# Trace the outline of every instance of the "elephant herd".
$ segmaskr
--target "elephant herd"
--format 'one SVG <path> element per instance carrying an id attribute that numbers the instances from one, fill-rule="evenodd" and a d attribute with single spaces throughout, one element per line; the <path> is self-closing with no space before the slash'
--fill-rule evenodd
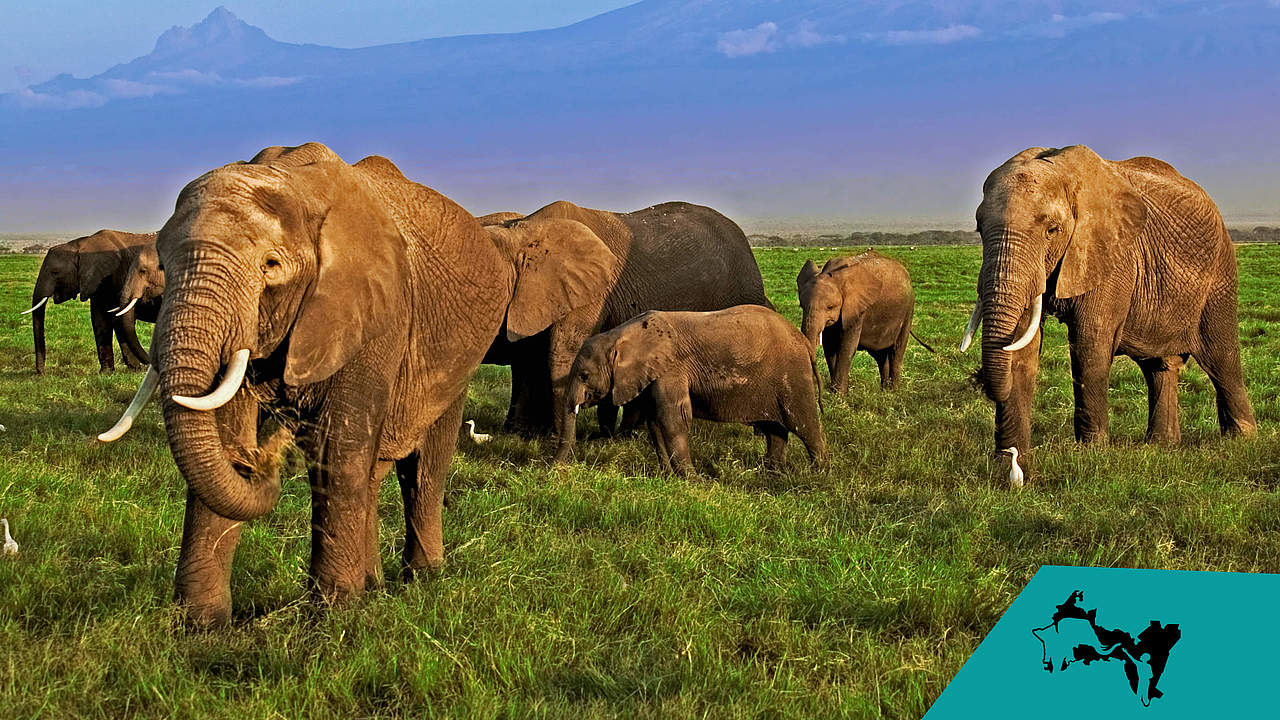
<path id="1" fill-rule="evenodd" d="M 217 168 L 188 183 L 156 236 L 103 231 L 49 250 L 32 298 L 37 373 L 44 368 L 44 305 L 79 296 L 90 301 L 101 369 L 113 369 L 112 331 L 129 367 L 150 363 L 136 397 L 103 441 L 120 439 L 157 389 L 170 449 L 189 490 L 174 594 L 194 623 L 215 625 L 231 619 L 230 566 L 243 522 L 270 512 L 280 495 L 279 463 L 285 447 L 295 443 L 308 458 L 313 510 L 310 577 L 314 595 L 327 601 L 347 599 L 382 581 L 376 504 L 382 478 L 394 468 L 405 506 L 404 577 L 443 565 L 442 498 L 471 377 L 482 362 L 511 365 L 512 389 L 506 431 L 556 436 L 555 460 L 571 459 L 580 409 L 595 405 L 602 434 L 612 434 L 621 407 L 624 426 L 645 423 L 662 467 L 681 474 L 692 468 L 688 432 L 692 418 L 749 424 L 767 438 L 766 468 L 781 469 L 788 435 L 800 437 L 813 464 L 826 462 L 816 346 L 822 346 L 834 391 L 845 391 L 852 354 L 863 349 L 877 359 L 883 388 L 897 384 L 911 330 L 914 296 L 905 267 L 874 251 L 801 268 L 796 283 L 804 317 L 799 330 L 773 311 L 743 230 L 715 210 L 678 201 L 618 214 L 556 201 L 529 215 L 502 213 L 476 218 L 442 194 L 408 179 L 389 160 L 375 155 L 349 165 L 322 144 L 266 148 L 251 160 Z M 995 450 L 1017 470 L 1030 451 L 1030 409 L 1046 312 L 1068 325 L 1079 441 L 1102 439 L 1107 433 L 1107 377 L 1114 355 L 1135 358 L 1150 385 L 1150 439 L 1177 442 L 1177 375 L 1187 357 L 1195 357 L 1215 385 L 1222 432 L 1249 434 L 1256 428 L 1240 370 L 1234 252 L 1219 213 L 1204 191 L 1158 159 L 1104 160 L 1084 146 L 1023 150 L 988 176 L 976 217 L 984 248 L 977 303 L 961 346 L 966 349 L 982 324 L 982 386 L 996 405 Z M 137 342 L 134 319 L 156 322 L 149 355 Z"/>

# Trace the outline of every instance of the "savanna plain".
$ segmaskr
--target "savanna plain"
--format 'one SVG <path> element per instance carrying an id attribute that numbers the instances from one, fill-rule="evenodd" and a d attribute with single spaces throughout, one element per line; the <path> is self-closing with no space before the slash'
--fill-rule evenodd
<path id="1" fill-rule="evenodd" d="M 381 549 L 388 585 L 353 605 L 322 612 L 305 600 L 310 511 L 306 474 L 294 462 L 278 509 L 246 529 L 232 571 L 235 626 L 214 632 L 188 631 L 170 600 L 186 490 L 169 454 L 158 410 L 150 406 L 130 435 L 110 446 L 93 439 L 114 422 L 143 375 L 133 372 L 98 375 L 86 304 L 71 302 L 48 312 L 49 363 L 45 376 L 34 375 L 28 306 L 39 257 L 0 256 L 0 450 L 0 514 L 8 518 L 22 550 L 0 560 L 0 707 L 8 718 L 204 717 L 920 717 L 1040 565 L 1050 564 L 1262 572 L 1280 572 L 1280 339 L 1280 245 L 1244 245 L 1239 248 L 1240 328 L 1247 382 L 1260 427 L 1255 439 L 1219 437 L 1211 384 L 1192 362 L 1180 380 L 1184 444 L 1175 450 L 1145 445 L 1146 389 L 1134 363 L 1118 358 L 1112 377 L 1112 442 L 1085 448 L 1073 443 L 1070 373 L 1063 326 L 1048 320 L 1033 430 L 1036 478 L 1019 492 L 992 478 L 992 407 L 971 379 L 979 359 L 955 349 L 974 299 L 981 250 L 971 247 L 880 248 L 909 266 L 917 295 L 916 332 L 939 352 L 909 346 L 902 387 L 882 393 L 871 358 L 857 355 L 848 397 L 827 397 L 823 418 L 833 459 L 828 470 L 812 471 L 794 438 L 785 474 L 758 471 L 764 443 L 746 427 L 697 423 L 691 439 L 696 477 L 661 476 L 646 437 L 580 443 L 575 465 L 549 467 L 550 444 L 501 434 L 484 446 L 462 439 L 451 470 L 445 515 L 446 568 L 411 585 L 397 581 L 403 523 L 397 484 L 383 483 Z M 799 324 L 794 277 L 803 261 L 857 252 L 860 248 L 758 248 L 767 293 L 783 314 Z M 484 366 L 473 381 L 465 416 L 494 433 L 505 415 L 508 369 Z M 1028 634 L 1027 662 L 1039 661 L 1040 648 Z"/>

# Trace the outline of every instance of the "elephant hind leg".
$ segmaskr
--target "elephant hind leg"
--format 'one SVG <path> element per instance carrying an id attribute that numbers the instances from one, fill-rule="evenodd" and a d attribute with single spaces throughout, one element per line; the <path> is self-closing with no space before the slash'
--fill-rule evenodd
<path id="1" fill-rule="evenodd" d="M 1177 355 L 1160 358 L 1144 358 L 1137 361 L 1147 383 L 1149 396 L 1149 420 L 1146 440 L 1166 445 L 1177 445 L 1180 441 L 1179 409 L 1177 391 L 1178 377 L 1184 362 L 1183 358 Z"/>
<path id="2" fill-rule="evenodd" d="M 1202 323 L 1202 349 L 1192 355 L 1209 376 L 1216 390 L 1217 411 L 1221 432 L 1227 434 L 1252 435 L 1256 433 L 1256 422 L 1244 383 L 1233 293 L 1229 310 L 1215 315 L 1206 308 L 1206 318 Z"/>
<path id="3" fill-rule="evenodd" d="M 395 463 L 404 503 L 406 533 L 403 558 L 403 575 L 406 580 L 412 579 L 416 573 L 426 570 L 438 570 L 444 565 L 443 531 L 443 512 L 444 484 L 451 459 L 456 450 L 466 396 L 465 390 L 454 402 L 429 428 L 419 451 Z"/>
<path id="4" fill-rule="evenodd" d="M 786 449 L 789 431 L 783 424 L 775 422 L 757 422 L 752 425 L 756 431 L 766 436 L 766 453 L 763 460 L 763 467 L 768 472 L 781 472 L 785 466 Z"/>

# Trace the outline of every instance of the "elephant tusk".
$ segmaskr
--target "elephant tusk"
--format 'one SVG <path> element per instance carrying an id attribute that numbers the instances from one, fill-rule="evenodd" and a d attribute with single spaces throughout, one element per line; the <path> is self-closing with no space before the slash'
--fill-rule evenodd
<path id="1" fill-rule="evenodd" d="M 113 427 L 97 436 L 98 440 L 105 443 L 113 442 L 127 433 L 133 423 L 153 394 L 159 382 L 159 373 L 151 366 L 144 377 L 134 397 L 122 416 Z"/>
<path id="2" fill-rule="evenodd" d="M 579 404 L 575 404 L 575 405 L 572 412 L 573 415 L 577 415 L 579 412 L 581 405 Z"/>
<path id="3" fill-rule="evenodd" d="M 980 297 L 975 305 L 959 348 L 962 353 L 966 351 L 971 345 L 977 330 L 981 322 L 982 304 Z"/>
<path id="4" fill-rule="evenodd" d="M 1031 343 L 1039 329 L 1042 314 L 1043 294 L 1038 294 L 1032 304 L 1032 316 L 1031 321 L 1027 329 L 1022 336 L 1017 341 L 1010 345 L 1004 347 L 1003 349 L 1010 352 L 1019 350 Z"/>
<path id="5" fill-rule="evenodd" d="M 25 315 L 29 314 L 33 312 L 41 307 L 49 300 L 51 296 L 46 296 L 34 305 L 29 309 L 19 314 Z"/>
<path id="6" fill-rule="evenodd" d="M 221 383 L 210 393 L 202 397 L 172 396 L 172 400 L 178 404 L 193 410 L 207 411 L 217 409 L 231 400 L 239 389 L 244 378 L 250 353 L 248 348 L 238 350 L 234 353 Z"/>
<path id="7" fill-rule="evenodd" d="M 136 304 L 139 298 L 135 297 L 124 307 L 118 310 L 119 311 L 114 313 L 117 317 L 122 316 L 129 312 Z"/>
<path id="8" fill-rule="evenodd" d="M 107 310 L 106 312 L 109 313 L 114 313 L 119 310 L 119 306 L 117 304 L 117 306 Z"/>

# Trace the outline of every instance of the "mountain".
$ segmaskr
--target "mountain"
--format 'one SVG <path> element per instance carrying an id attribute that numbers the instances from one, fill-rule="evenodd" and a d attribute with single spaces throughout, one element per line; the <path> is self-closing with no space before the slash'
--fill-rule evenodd
<path id="1" fill-rule="evenodd" d="M 322 140 L 352 162 L 371 152 L 390 156 L 412 177 L 444 191 L 477 213 L 501 209 L 530 210 L 559 197 L 621 210 L 675 197 L 705 202 L 745 218 L 819 216 L 857 224 L 968 224 L 984 173 L 1024 146 L 1087 143 L 1107 156 L 1159 155 L 1205 185 L 1228 213 L 1244 220 L 1277 214 L 1273 168 L 1280 159 L 1275 78 L 1280 67 L 1280 3 L 1273 1 L 1058 0 L 646 0 L 563 28 L 515 34 L 463 36 L 354 49 L 280 42 L 221 7 L 193 27 L 166 30 L 150 53 L 85 79 L 64 75 L 0 98 L 0 230 L 155 226 L 163 220 L 181 184 L 213 166 L 249 157 L 264 145 Z"/>

